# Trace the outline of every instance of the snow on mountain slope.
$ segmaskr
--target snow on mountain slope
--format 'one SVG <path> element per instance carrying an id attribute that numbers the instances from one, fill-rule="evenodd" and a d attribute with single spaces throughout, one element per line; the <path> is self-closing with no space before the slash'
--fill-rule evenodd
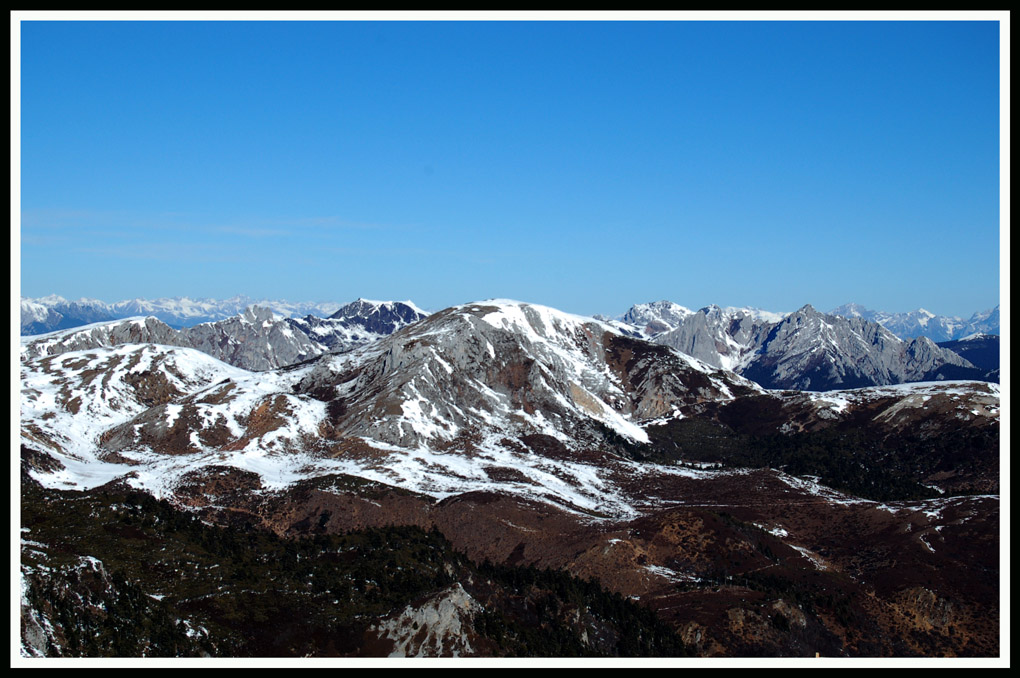
<path id="1" fill-rule="evenodd" d="M 125 344 L 142 344 L 147 343 L 177 346 L 187 346 L 188 342 L 180 333 L 154 317 L 139 317 L 120 320 L 100 322 L 64 330 L 60 330 L 44 334 L 20 337 L 20 354 L 22 360 L 74 351 Z"/>
<path id="2" fill-rule="evenodd" d="M 67 458 L 82 461 L 96 461 L 100 435 L 109 429 L 151 408 L 165 405 L 180 397 L 225 378 L 235 377 L 243 373 L 198 351 L 147 344 L 128 344 L 120 346 L 75 351 L 23 361 L 21 365 L 21 414 L 23 443 L 56 452 Z"/>
<path id="3" fill-rule="evenodd" d="M 890 404 L 873 415 L 875 419 L 891 427 L 901 427 L 916 424 L 918 420 L 951 412 L 954 419 L 982 423 L 988 419 L 998 419 L 1000 414 L 1000 386 L 994 383 L 967 381 L 939 381 L 889 385 L 820 393 L 804 393 L 807 398 L 827 409 L 832 416 L 838 418 L 858 407 L 872 407 L 878 401 L 887 400 Z"/>
<path id="4" fill-rule="evenodd" d="M 477 490 L 502 490 L 586 512 L 633 516 L 635 509 L 613 478 L 649 471 L 611 453 L 606 440 L 648 440 L 639 422 L 709 398 L 731 399 L 735 391 L 754 390 L 749 384 L 666 348 L 622 336 L 603 324 L 547 308 L 496 300 L 455 307 L 362 348 L 289 369 L 252 373 L 229 366 L 194 350 L 151 345 L 124 345 L 29 359 L 22 362 L 22 443 L 52 458 L 31 471 L 44 485 L 87 488 L 119 477 L 164 497 L 188 474 L 212 463 L 257 472 L 265 488 L 280 487 L 304 478 L 333 473 L 356 475 L 439 497 Z"/>
<path id="5" fill-rule="evenodd" d="M 188 327 L 198 324 L 223 320 L 242 313 L 251 306 L 258 306 L 266 308 L 279 315 L 286 317 L 316 313 L 327 314 L 335 311 L 340 305 L 336 303 L 302 302 L 294 303 L 282 300 L 254 300 L 242 294 L 225 300 L 207 299 L 191 299 L 187 297 L 163 298 L 153 300 L 137 299 L 121 301 L 110 305 L 111 312 L 118 317 L 141 315 L 152 315 L 175 327 Z"/>
<path id="6" fill-rule="evenodd" d="M 84 298 L 77 301 L 69 301 L 55 295 L 36 299 L 21 298 L 21 335 L 37 334 L 109 320 L 115 317 L 110 311 L 109 307 L 101 301 Z"/>
<path id="7" fill-rule="evenodd" d="M 342 307 L 327 319 L 310 315 L 303 318 L 294 318 L 287 320 L 291 325 L 305 334 L 313 341 L 323 346 L 330 352 L 341 352 L 363 344 L 378 340 L 409 324 L 420 321 L 429 315 L 411 302 L 373 301 L 359 299 Z"/>
<path id="8" fill-rule="evenodd" d="M 348 434 L 369 436 L 396 445 L 417 445 L 426 441 L 449 440 L 480 425 L 497 423 L 500 429 L 549 434 L 563 440 L 575 435 L 579 422 L 596 421 L 628 439 L 640 441 L 647 438 L 633 420 L 660 416 L 698 397 L 731 397 L 730 388 L 750 388 L 744 381 L 668 349 L 625 337 L 607 324 L 544 307 L 505 300 L 492 300 L 455 307 L 438 313 L 352 355 L 321 361 L 302 389 L 319 392 L 325 400 L 341 399 L 346 413 L 337 423 Z M 641 364 L 645 372 L 634 366 L 642 352 L 652 354 Z M 683 382 L 698 384 L 698 394 Z"/>

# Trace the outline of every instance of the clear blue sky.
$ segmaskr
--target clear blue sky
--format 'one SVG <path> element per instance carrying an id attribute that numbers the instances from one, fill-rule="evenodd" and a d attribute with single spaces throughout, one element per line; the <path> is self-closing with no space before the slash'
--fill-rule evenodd
<path id="1" fill-rule="evenodd" d="M 282 298 L 296 300 L 409 299 L 430 310 L 487 297 L 511 297 L 581 313 L 618 313 L 637 302 L 667 299 L 695 308 L 711 303 L 790 311 L 808 302 L 825 311 L 850 300 L 881 310 L 968 315 L 999 302 L 999 42 L 996 22 L 38 22 L 21 25 L 21 293 L 115 300 L 161 296 Z"/>

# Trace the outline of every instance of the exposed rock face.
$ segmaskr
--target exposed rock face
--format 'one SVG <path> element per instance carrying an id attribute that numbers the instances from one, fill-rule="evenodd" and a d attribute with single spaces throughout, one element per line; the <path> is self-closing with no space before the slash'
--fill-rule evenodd
<path id="1" fill-rule="evenodd" d="M 381 339 L 409 324 L 416 323 L 429 315 L 410 302 L 388 302 L 368 301 L 360 299 L 343 307 L 330 317 L 325 319 L 314 316 L 287 320 L 295 329 L 301 331 L 316 343 L 325 348 L 327 352 L 342 352 Z"/>
<path id="2" fill-rule="evenodd" d="M 416 489 L 444 493 L 501 487 L 597 512 L 632 514 L 638 505 L 619 488 L 638 472 L 625 459 L 704 458 L 704 448 L 745 452 L 753 437 L 848 428 L 878 440 L 893 433 L 985 430 L 998 424 L 998 392 L 973 384 L 837 393 L 830 396 L 768 392 L 725 371 L 714 370 L 669 348 L 618 334 L 597 321 L 512 302 L 482 302 L 447 310 L 361 349 L 283 370 L 253 373 L 233 368 L 192 349 L 152 345 L 126 345 L 48 356 L 22 362 L 22 441 L 32 451 L 47 454 L 29 466 L 41 478 L 70 460 L 115 464 L 103 472 L 120 476 L 136 465 L 150 465 L 175 480 L 212 461 L 248 467 L 257 454 L 264 481 L 355 471 L 388 483 L 398 479 Z M 970 474 L 948 482 L 976 487 L 975 469 L 986 470 L 983 460 Z M 86 478 L 63 471 L 53 475 L 73 484 Z M 723 435 L 685 425 L 722 427 Z"/>
<path id="3" fill-rule="evenodd" d="M 275 317 L 267 308 L 251 307 L 239 316 L 213 323 L 201 324 L 180 331 L 153 317 L 128 319 L 104 323 L 23 339 L 21 345 L 22 359 L 104 347 L 143 343 L 194 348 L 225 362 L 250 370 L 272 369 L 317 356 L 327 352 L 326 348 L 312 341 L 303 333 L 294 331 L 286 321 Z"/>
<path id="4" fill-rule="evenodd" d="M 47 572 L 34 573 L 28 577 L 22 572 L 21 622 L 22 628 L 22 656 L 45 657 L 53 650 L 65 647 L 68 643 L 54 610 L 54 603 L 61 602 L 66 604 L 68 598 L 77 597 L 76 605 L 91 614 L 102 613 L 109 601 L 118 595 L 109 574 L 101 561 L 85 556 L 72 566 L 64 568 L 62 572 L 67 582 L 54 591 L 61 600 L 38 600 L 42 596 L 32 595 L 32 586 L 39 587 Z"/>
<path id="5" fill-rule="evenodd" d="M 48 355 L 56 355 L 62 353 L 123 344 L 143 344 L 147 343 L 171 346 L 188 346 L 187 340 L 177 331 L 153 317 L 102 323 L 21 341 L 21 356 L 23 360 Z"/>
<path id="6" fill-rule="evenodd" d="M 1000 337 L 996 335 L 982 334 L 976 334 L 960 340 L 939 343 L 940 347 L 954 352 L 977 367 L 983 374 L 979 377 L 969 377 L 998 382 L 1001 358 Z"/>
<path id="7" fill-rule="evenodd" d="M 389 641 L 393 647 L 388 653 L 388 657 L 465 657 L 477 655 L 472 643 L 474 616 L 482 610 L 482 605 L 468 594 L 461 584 L 458 583 L 396 613 L 370 629 L 368 633 L 375 635 L 382 641 Z"/>
<path id="8" fill-rule="evenodd" d="M 771 324 L 766 318 L 738 309 L 725 310 L 715 306 L 710 306 L 688 316 L 673 329 L 654 337 L 655 341 L 671 347 L 714 366 L 739 372 L 746 357 L 760 346 Z"/>
<path id="9" fill-rule="evenodd" d="M 328 352 L 324 346 L 310 339 L 306 334 L 295 330 L 291 322 L 277 317 L 267 308 L 252 306 L 238 316 L 213 323 L 200 324 L 183 330 L 180 333 L 185 344 L 230 364 L 252 371 L 260 371 L 278 368 L 313 358 Z"/>

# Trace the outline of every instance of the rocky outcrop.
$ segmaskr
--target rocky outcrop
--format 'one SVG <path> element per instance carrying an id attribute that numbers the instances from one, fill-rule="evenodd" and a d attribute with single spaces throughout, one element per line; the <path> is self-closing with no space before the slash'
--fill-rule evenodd
<path id="1" fill-rule="evenodd" d="M 370 628 L 367 633 L 375 637 L 375 641 L 370 644 L 390 643 L 393 647 L 385 654 L 390 657 L 465 657 L 476 656 L 476 650 L 472 643 L 474 632 L 474 618 L 482 609 L 482 605 L 468 594 L 458 582 L 447 589 L 440 591 L 397 612 Z"/>
<path id="2" fill-rule="evenodd" d="M 818 391 L 932 380 L 997 380 L 997 373 L 976 368 L 963 357 L 921 336 L 905 342 L 880 324 L 854 312 L 850 306 L 842 309 L 849 317 L 821 314 L 808 305 L 785 317 L 752 309 L 722 308 L 711 306 L 692 312 L 669 301 L 634 306 L 623 318 L 622 326 L 629 327 L 655 342 L 666 345 L 715 367 L 731 370 L 766 387 Z"/>
<path id="3" fill-rule="evenodd" d="M 669 346 L 716 367 L 734 370 L 739 372 L 746 356 L 754 352 L 762 342 L 771 324 L 767 319 L 740 309 L 725 310 L 715 306 L 710 306 L 688 316 L 675 328 L 653 338 L 656 342 Z"/>

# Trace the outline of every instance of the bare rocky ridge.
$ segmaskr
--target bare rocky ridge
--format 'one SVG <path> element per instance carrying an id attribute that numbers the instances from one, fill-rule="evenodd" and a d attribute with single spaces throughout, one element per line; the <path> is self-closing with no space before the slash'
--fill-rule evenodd
<path id="1" fill-rule="evenodd" d="M 974 334 L 959 340 L 940 342 L 938 346 L 952 351 L 970 362 L 985 373 L 980 377 L 984 380 L 998 382 L 1000 378 L 1001 349 L 999 336 L 986 334 Z M 954 375 L 947 378 L 959 378 Z"/>
<path id="2" fill-rule="evenodd" d="M 684 320 L 693 314 L 691 310 L 672 302 L 664 301 L 635 305 L 621 317 L 621 321 L 638 328 L 645 337 L 653 337 L 680 326 Z"/>

